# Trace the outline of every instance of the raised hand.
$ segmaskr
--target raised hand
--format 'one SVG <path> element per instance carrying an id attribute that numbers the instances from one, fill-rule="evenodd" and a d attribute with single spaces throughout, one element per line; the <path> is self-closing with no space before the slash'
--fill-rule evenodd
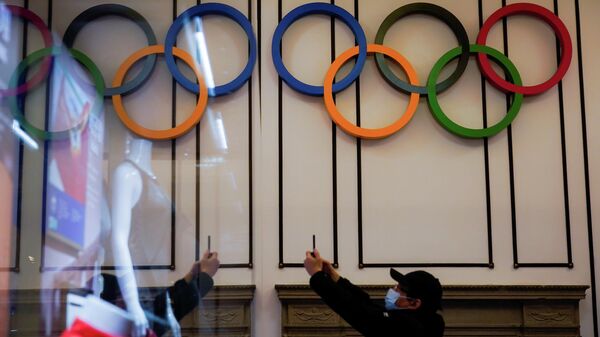
<path id="1" fill-rule="evenodd" d="M 322 271 L 323 269 L 323 260 L 320 255 L 318 250 L 316 249 L 313 251 L 306 251 L 306 256 L 304 262 L 304 266 L 308 274 L 311 276 L 317 272 Z"/>
<path id="2" fill-rule="evenodd" d="M 207 249 L 204 253 L 200 261 L 200 271 L 204 272 L 213 277 L 219 269 L 220 263 L 218 259 L 218 253 L 215 251 L 209 252 Z"/>

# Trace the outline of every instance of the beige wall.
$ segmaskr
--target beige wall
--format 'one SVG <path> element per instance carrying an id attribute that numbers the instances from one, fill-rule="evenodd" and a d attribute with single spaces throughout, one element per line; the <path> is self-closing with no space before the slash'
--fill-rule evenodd
<path id="1" fill-rule="evenodd" d="M 278 154 L 279 86 L 271 58 L 271 38 L 277 22 L 277 0 L 251 1 L 253 27 L 261 42 L 260 68 L 255 66 L 251 92 L 247 85 L 233 94 L 212 100 L 200 126 L 200 196 L 196 196 L 196 132 L 176 140 L 175 199 L 177 210 L 176 271 L 140 271 L 140 285 L 165 284 L 180 277 L 195 257 L 195 209 L 199 208 L 202 250 L 209 234 L 213 239 L 213 248 L 220 251 L 222 263 L 248 262 L 249 184 L 252 180 L 253 268 L 222 269 L 216 277 L 217 284 L 257 284 L 253 326 L 256 336 L 279 336 L 279 306 L 273 287 L 275 283 L 306 283 L 309 279 L 302 268 L 279 268 L 279 163 L 283 168 L 283 262 L 302 263 L 304 251 L 310 248 L 313 233 L 324 256 L 333 259 L 333 218 L 332 126 L 321 99 L 296 93 L 284 83 L 281 88 L 283 159 Z M 472 264 L 489 263 L 483 140 L 465 140 L 449 134 L 435 122 L 423 97 L 413 120 L 401 132 L 381 141 L 361 141 L 363 263 Z M 558 11 L 571 35 L 574 47 L 572 64 L 563 82 L 565 145 L 573 267 L 513 268 L 513 245 L 508 134 L 504 131 L 489 140 L 490 213 L 494 267 L 427 267 L 446 284 L 591 284 L 590 256 L 596 253 L 600 242 L 595 221 L 599 219 L 600 177 L 600 115 L 596 107 L 600 51 L 596 42 L 600 4 L 593 0 L 580 0 L 583 73 L 580 77 L 574 0 L 560 1 Z M 559 99 L 559 89 L 554 87 L 542 95 L 525 98 L 522 108 L 512 127 L 512 146 L 517 244 L 520 263 L 566 263 L 567 255 Z M 357 140 L 336 129 L 338 245 L 340 272 L 357 283 L 388 284 L 387 268 L 359 268 Z M 331 60 L 330 20 L 321 16 L 306 18 L 293 25 L 284 36 L 284 62 L 299 79 L 314 84 L 321 82 Z M 508 51 L 528 86 L 545 80 L 556 68 L 554 33 L 546 25 L 529 17 L 517 16 L 508 20 Z M 413 16 L 394 24 L 384 42 L 408 57 L 423 83 L 437 57 L 457 44 L 450 31 L 440 22 L 425 16 Z M 39 288 L 41 176 L 42 154 L 25 152 L 23 224 L 21 273 L 11 275 L 14 287 Z M 92 56 L 109 83 L 123 59 L 146 44 L 143 34 L 131 23 L 112 18 L 90 24 L 82 32 L 75 46 Z M 243 32 L 229 20 L 211 17 L 204 21 L 216 83 L 228 82 L 245 65 L 247 49 Z M 360 80 L 360 106 L 362 126 L 376 127 L 388 124 L 403 110 L 408 97 L 390 88 L 379 75 L 372 61 L 368 61 Z M 124 101 L 132 115 L 148 125 L 160 128 L 170 124 L 172 108 L 171 77 L 162 59 L 149 83 Z M 469 127 L 481 127 L 481 78 L 473 57 L 460 81 L 439 98 L 442 105 L 451 117 Z M 173 1 L 117 1 L 138 10 L 152 25 L 159 41 L 163 41 L 172 19 Z M 405 1 L 359 1 L 358 16 L 369 42 L 373 41 L 381 20 Z M 454 13 L 464 25 L 473 43 L 479 30 L 478 0 L 446 1 L 433 1 Z M 120 161 L 124 131 L 107 99 L 105 107 L 108 133 L 106 167 L 111 169 Z M 52 1 L 52 30 L 61 35 L 76 14 L 101 1 Z M 166 193 L 171 196 L 171 142 L 156 142 L 153 166 Z M 486 90 L 489 122 L 498 121 L 506 111 L 505 97 L 488 84 Z M 184 119 L 195 104 L 195 96 L 178 87 L 175 95 L 177 119 Z M 337 105 L 349 119 L 355 120 L 355 85 L 337 96 Z M 42 126 L 43 89 L 28 97 L 29 118 Z M 337 21 L 335 27 L 335 55 L 353 45 L 350 31 Z M 592 294 L 581 305 L 583 336 L 593 336 Z M 213 139 L 218 118 L 223 119 L 229 148 L 222 152 Z M 582 126 L 582 100 L 585 108 L 589 181 L 586 182 Z M 502 50 L 503 41 L 501 24 L 495 25 L 487 43 Z M 49 8 L 45 1 L 29 1 L 29 7 L 47 21 Z M 501 1 L 483 1 L 483 19 L 501 6 Z M 28 52 L 39 49 L 39 36 L 30 29 Z M 283 0 L 283 14 L 307 1 Z M 252 178 L 248 175 L 249 156 L 248 149 L 249 127 L 252 131 Z M 248 15 L 247 1 L 228 1 L 231 5 Z M 179 14 L 197 2 L 179 0 L 176 9 Z M 355 15 L 354 1 L 334 2 Z M 552 0 L 530 1 L 553 10 Z M 177 44 L 188 48 L 183 32 Z M 591 236 L 596 251 L 590 253 Z M 590 223 L 597 231 L 588 233 Z M 24 1 L 7 1 L 21 6 Z"/>

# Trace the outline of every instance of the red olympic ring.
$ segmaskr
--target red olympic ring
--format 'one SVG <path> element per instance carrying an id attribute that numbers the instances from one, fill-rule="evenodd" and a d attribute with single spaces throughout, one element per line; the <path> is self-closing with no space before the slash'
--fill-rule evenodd
<path id="1" fill-rule="evenodd" d="M 509 93 L 519 93 L 525 95 L 536 95 L 548 90 L 559 82 L 565 75 L 569 67 L 572 56 L 572 42 L 567 29 L 562 21 L 553 13 L 545 8 L 538 5 L 526 3 L 519 3 L 509 5 L 500 9 L 494 13 L 486 20 L 477 37 L 476 44 L 485 45 L 488 33 L 492 26 L 504 17 L 519 14 L 531 14 L 541 19 L 550 25 L 555 32 L 561 45 L 562 56 L 557 70 L 553 76 L 545 82 L 537 85 L 529 86 L 520 86 L 510 83 L 499 76 L 493 69 L 486 54 L 482 53 L 478 53 L 478 60 L 481 71 L 491 84 L 503 91 Z"/>
<path id="2" fill-rule="evenodd" d="M 33 24 L 38 29 L 42 36 L 45 48 L 51 47 L 53 42 L 52 35 L 41 18 L 33 12 L 25 8 L 12 5 L 6 5 L 5 8 L 13 15 L 21 18 Z M 22 84 L 15 88 L 0 89 L 0 97 L 19 95 L 38 85 L 45 79 L 49 71 L 52 58 L 46 57 L 43 61 L 38 72 L 30 79 L 25 83 Z"/>

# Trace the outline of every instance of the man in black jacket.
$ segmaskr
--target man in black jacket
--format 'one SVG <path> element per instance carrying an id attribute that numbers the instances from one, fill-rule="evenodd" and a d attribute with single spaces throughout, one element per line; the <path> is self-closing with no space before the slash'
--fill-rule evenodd
<path id="1" fill-rule="evenodd" d="M 389 289 L 385 299 L 385 306 L 372 302 L 368 294 L 337 273 L 330 263 L 320 257 L 319 252 L 315 250 L 314 252 L 307 251 L 304 266 L 310 276 L 310 286 L 323 300 L 330 307 L 355 329 L 367 337 L 405 336 L 410 337 L 442 337 L 445 325 L 443 318 L 437 312 L 441 307 L 442 289 L 438 279 L 424 271 L 415 271 L 404 275 L 390 268 L 390 275 L 397 283 L 394 287 Z"/>
<path id="2" fill-rule="evenodd" d="M 174 316 L 178 322 L 180 320 L 198 306 L 200 299 L 206 295 L 213 287 L 213 277 L 219 269 L 220 263 L 217 252 L 210 252 L 206 251 L 200 260 L 194 263 L 187 274 L 165 290 L 161 290 L 154 298 L 152 305 L 151 313 L 161 319 L 167 321 L 166 303 L 167 299 L 166 295 L 168 291 Z M 104 284 L 103 292 L 99 295 L 102 299 L 112 303 L 120 307 L 125 308 L 125 304 L 122 298 L 117 278 L 111 274 L 103 274 Z M 168 326 L 154 322 L 151 326 L 157 336 L 161 336 L 168 330 Z"/>

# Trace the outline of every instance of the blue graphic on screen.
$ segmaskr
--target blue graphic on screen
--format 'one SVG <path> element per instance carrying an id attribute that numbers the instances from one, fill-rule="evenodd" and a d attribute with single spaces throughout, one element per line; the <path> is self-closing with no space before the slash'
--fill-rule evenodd
<path id="1" fill-rule="evenodd" d="M 47 226 L 48 234 L 68 245 L 79 250 L 84 244 L 84 228 L 82 224 L 85 218 L 85 205 L 79 202 L 64 192 L 49 184 L 48 189 L 48 211 Z"/>

